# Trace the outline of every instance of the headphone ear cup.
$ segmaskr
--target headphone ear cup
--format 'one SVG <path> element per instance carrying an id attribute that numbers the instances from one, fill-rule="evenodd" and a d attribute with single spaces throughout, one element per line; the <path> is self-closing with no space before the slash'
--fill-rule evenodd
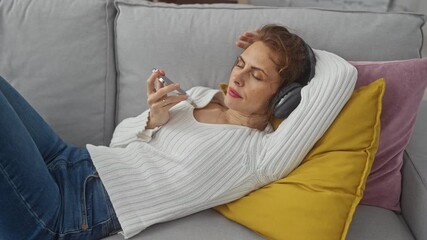
<path id="1" fill-rule="evenodd" d="M 301 100 L 301 95 L 300 93 L 303 86 L 300 84 L 295 82 L 286 86 L 276 95 L 274 105 L 273 111 L 273 115 L 277 118 L 281 118 L 282 119 L 287 118 L 290 114 L 299 104 Z"/>

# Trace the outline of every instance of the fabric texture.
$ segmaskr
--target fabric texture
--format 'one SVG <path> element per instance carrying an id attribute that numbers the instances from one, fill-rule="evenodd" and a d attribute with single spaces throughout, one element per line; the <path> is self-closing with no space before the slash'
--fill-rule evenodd
<path id="1" fill-rule="evenodd" d="M 87 145 L 87 147 L 110 197 L 126 238 L 133 236 L 153 224 L 178 218 L 237 199 L 262 186 L 285 176 L 297 166 L 315 143 L 325 132 L 350 97 L 353 90 L 357 74 L 355 68 L 339 56 L 325 51 L 315 50 L 317 59 L 316 74 L 311 82 L 301 90 L 302 99 L 300 105 L 274 133 L 269 125 L 262 131 L 238 125 L 222 124 L 207 124 L 197 122 L 193 115 L 194 107 L 186 101 L 177 104 L 170 111 L 171 117 L 166 125 L 156 132 L 148 143 L 137 137 L 143 134 L 147 122 L 148 110 L 137 117 L 125 119 L 115 130 L 111 147 Z M 219 91 L 201 87 L 196 87 L 187 91 L 198 107 L 206 106 L 215 95 L 220 102 L 223 96 Z"/>
<path id="2" fill-rule="evenodd" d="M 326 239 L 345 239 L 350 224 L 357 205 L 362 197 L 365 184 L 377 151 L 380 133 L 380 119 L 384 89 L 384 80 L 380 79 L 369 85 L 355 91 L 348 102 L 329 129 L 308 154 L 300 166 L 293 171 L 288 176 L 251 193 L 236 201 L 215 208 L 227 217 L 244 225 L 270 239 Z"/>
<path id="3" fill-rule="evenodd" d="M 143 95 L 146 91 L 146 80 L 151 73 L 152 68 L 163 68 L 169 78 L 178 83 L 186 90 L 194 86 L 204 86 L 217 89 L 218 82 L 228 82 L 231 67 L 242 50 L 233 45 L 240 33 L 256 29 L 268 23 L 282 24 L 301 37 L 314 48 L 333 52 L 347 60 L 363 60 L 378 61 L 413 58 L 420 57 L 422 33 L 421 26 L 425 23 L 422 15 L 412 14 L 339 11 L 316 9 L 288 8 L 274 8 L 236 4 L 218 5 L 178 5 L 155 3 L 137 0 L 117 0 L 118 12 L 116 26 L 116 53 L 118 73 L 117 112 L 117 123 L 128 117 L 135 116 L 147 109 L 146 102 Z M 137 99 L 140 104 L 131 104 Z M 391 32 L 399 32 L 399 34 L 388 34 Z"/>
<path id="4" fill-rule="evenodd" d="M 413 136 L 412 136 L 404 155 L 404 164 L 402 170 L 402 190 L 401 201 L 402 215 L 404 218 L 407 225 L 410 226 L 413 236 L 417 239 L 427 239 L 427 231 L 425 224 L 427 221 L 427 185 L 425 184 L 427 181 L 427 168 L 426 161 L 427 151 L 425 143 L 427 142 L 427 111 L 422 111 L 423 113 L 419 115 L 419 118 L 415 127 Z M 424 105 L 427 110 L 427 100 Z M 417 142 L 422 139 L 424 141 Z"/>
<path id="5" fill-rule="evenodd" d="M 0 74 L 16 88 L 31 104 L 49 124 L 67 143 L 82 146 L 89 142 L 95 144 L 108 144 L 114 128 L 116 73 L 114 59 L 113 30 L 113 23 L 116 12 L 112 0 L 98 0 L 94 1 L 80 0 L 26 0 L 22 1 L 12 0 L 0 1 Z"/>
<path id="6" fill-rule="evenodd" d="M 81 149 L 63 142 L 60 138 L 18 92 L 0 76 L 0 130 L 1 134 L 0 143 L 0 235 L 1 239 L 98 239 L 109 235 L 120 228 L 110 202 L 86 149 Z"/>
<path id="7" fill-rule="evenodd" d="M 347 235 L 346 240 L 410 240 L 424 239 L 422 238 L 415 238 L 412 231 L 412 225 L 410 229 L 405 223 L 407 219 L 401 215 L 387 209 L 378 207 L 359 204 L 353 218 Z"/>
<path id="8" fill-rule="evenodd" d="M 427 58 L 397 61 L 377 62 L 351 62 L 358 70 L 358 78 L 356 87 L 364 86 L 381 77 L 385 79 L 386 83 L 386 88 L 383 101 L 383 112 L 381 118 L 381 134 L 379 147 L 367 184 L 364 196 L 361 202 L 363 204 L 381 207 L 396 211 L 400 211 L 401 182 L 402 182 L 401 171 L 403 163 L 403 154 L 406 147 L 412 134 L 419 106 L 424 94 L 427 84 Z"/>
<path id="9" fill-rule="evenodd" d="M 248 0 L 249 4 L 256 5 L 266 6 L 287 7 L 304 7 L 317 8 L 330 9 L 341 10 L 364 11 L 368 11 L 387 12 L 390 4 L 390 0 L 348 0 L 344 1 L 328 0 L 321 0 L 323 1 L 315 0 L 288 0 L 284 1 L 278 0 Z"/>
<path id="10" fill-rule="evenodd" d="M 216 211 L 211 209 L 208 209 L 185 217 L 171 221 L 157 224 L 150 227 L 130 239 L 135 240 L 215 240 L 264 240 L 266 239 L 251 230 L 226 218 L 221 214 Z M 123 236 L 119 235 L 115 235 L 102 240 L 123 240 Z"/>

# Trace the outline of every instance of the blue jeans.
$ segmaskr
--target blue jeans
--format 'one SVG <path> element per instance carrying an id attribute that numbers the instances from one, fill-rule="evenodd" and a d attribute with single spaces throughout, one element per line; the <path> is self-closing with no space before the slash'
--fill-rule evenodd
<path id="1" fill-rule="evenodd" d="M 0 77 L 0 239 L 4 240 L 33 239 L 99 239 L 115 233 L 121 229 L 108 196 L 86 149 L 66 144 L 10 84 Z"/>

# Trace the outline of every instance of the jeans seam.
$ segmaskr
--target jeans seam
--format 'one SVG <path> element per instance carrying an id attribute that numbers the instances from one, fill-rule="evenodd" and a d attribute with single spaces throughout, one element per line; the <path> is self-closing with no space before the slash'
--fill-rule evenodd
<path id="1" fill-rule="evenodd" d="M 86 225 L 86 229 L 82 229 L 85 231 L 89 228 L 88 223 L 88 216 L 86 198 L 86 189 L 87 185 L 92 179 L 96 177 L 97 176 L 93 174 L 89 174 L 84 181 L 82 193 L 82 197 L 81 201 L 82 207 L 82 227 Z"/>
<path id="2" fill-rule="evenodd" d="M 0 162 L 0 170 L 6 178 L 8 182 L 14 191 L 16 195 L 17 195 L 24 205 L 29 213 L 30 213 L 43 228 L 52 234 L 56 235 L 56 232 L 49 228 L 43 220 L 39 218 L 35 211 L 33 211 L 31 207 L 17 189 L 16 185 L 14 183 L 10 177 L 5 170 L 3 165 Z"/>
<path id="3" fill-rule="evenodd" d="M 60 233 L 54 233 L 61 237 L 65 236 L 69 234 L 78 234 L 80 233 L 85 234 L 90 231 L 93 230 L 98 227 L 109 222 L 109 221 L 113 221 L 114 219 L 110 217 L 111 218 L 109 218 L 90 227 L 85 230 L 79 229 L 72 230 Z"/>
<path id="4" fill-rule="evenodd" d="M 83 161 L 88 161 L 89 158 L 90 160 L 90 155 L 84 155 L 84 156 L 77 159 L 73 162 L 70 162 L 68 158 L 62 157 L 58 158 L 59 155 L 57 155 L 56 158 L 47 165 L 47 168 L 52 171 L 55 171 L 57 167 L 62 165 L 71 166 L 79 163 Z"/>

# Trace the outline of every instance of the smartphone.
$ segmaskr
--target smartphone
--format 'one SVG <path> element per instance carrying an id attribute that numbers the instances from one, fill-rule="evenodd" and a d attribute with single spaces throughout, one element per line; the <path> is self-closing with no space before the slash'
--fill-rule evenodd
<path id="1" fill-rule="evenodd" d="M 183 89 L 179 87 L 176 91 L 180 94 L 188 96 L 187 97 L 187 101 L 192 105 L 195 107 L 196 107 L 195 103 L 194 102 L 188 94 Z M 159 79 L 160 82 L 165 86 L 170 85 L 175 83 L 167 77 L 165 76 L 161 76 Z M 155 69 L 154 67 L 152 71 L 153 72 L 157 71 L 156 67 Z"/>
<path id="2" fill-rule="evenodd" d="M 174 84 L 174 82 L 167 77 L 165 76 L 163 76 L 159 78 L 159 81 L 165 85 L 165 86 Z M 181 94 L 185 95 L 189 96 L 188 95 L 183 89 L 179 88 L 175 91 L 177 91 Z"/>

